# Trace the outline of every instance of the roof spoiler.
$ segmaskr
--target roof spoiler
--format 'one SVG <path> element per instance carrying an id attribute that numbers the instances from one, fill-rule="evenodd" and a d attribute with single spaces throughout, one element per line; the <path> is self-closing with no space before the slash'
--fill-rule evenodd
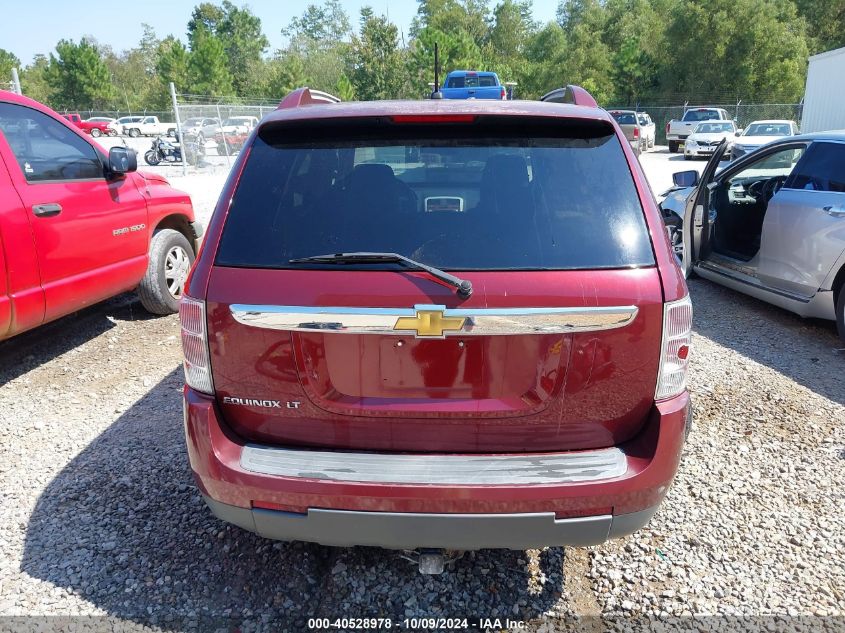
<path id="1" fill-rule="evenodd" d="M 293 108 L 312 105 L 317 105 L 339 103 L 340 99 L 328 93 L 308 88 L 309 87 L 302 87 L 294 90 L 284 97 L 277 107 L 277 110 L 282 109 Z"/>
<path id="2" fill-rule="evenodd" d="M 598 104 L 592 95 L 582 87 L 574 85 L 569 85 L 552 91 L 540 98 L 540 101 L 547 101 L 553 96 L 559 97 L 554 101 L 581 106 L 597 108 Z M 561 91 L 563 92 L 562 101 L 559 100 Z"/>

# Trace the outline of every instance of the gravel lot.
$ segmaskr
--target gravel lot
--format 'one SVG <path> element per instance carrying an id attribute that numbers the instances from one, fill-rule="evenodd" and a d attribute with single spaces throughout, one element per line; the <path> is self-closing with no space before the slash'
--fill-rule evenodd
<path id="1" fill-rule="evenodd" d="M 180 350 L 176 317 L 149 318 L 132 295 L 123 296 L 0 345 L 0 630 L 146 630 L 150 627 L 168 630 L 306 630 L 307 617 L 378 616 L 469 616 L 526 620 L 531 631 L 546 632 L 573 626 L 589 631 L 622 626 L 633 616 L 663 618 L 666 625 L 706 630 L 761 628 L 845 631 L 845 517 L 845 354 L 832 323 L 805 320 L 700 279 L 690 283 L 696 313 L 690 381 L 696 420 L 676 482 L 652 523 L 634 536 L 593 548 L 519 552 L 487 551 L 466 554 L 444 576 L 424 577 L 396 554 L 373 548 L 340 549 L 267 541 L 211 518 L 193 485 L 185 453 L 180 410 Z M 223 170 L 172 181 L 195 196 L 200 215 L 206 218 L 226 174 Z M 643 160 L 657 194 L 673 171 L 688 166 L 664 152 L 646 154 Z M 10 618 L 25 615 L 93 616 L 73 619 Z M 723 616 L 718 619 L 676 619 L 683 616 Z"/>

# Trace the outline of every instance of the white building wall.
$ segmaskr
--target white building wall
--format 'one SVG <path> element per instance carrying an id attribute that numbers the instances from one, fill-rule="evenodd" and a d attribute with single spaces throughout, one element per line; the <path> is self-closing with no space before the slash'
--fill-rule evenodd
<path id="1" fill-rule="evenodd" d="M 840 129 L 845 129 L 845 48 L 840 48 L 810 57 L 800 132 L 804 133 Z"/>

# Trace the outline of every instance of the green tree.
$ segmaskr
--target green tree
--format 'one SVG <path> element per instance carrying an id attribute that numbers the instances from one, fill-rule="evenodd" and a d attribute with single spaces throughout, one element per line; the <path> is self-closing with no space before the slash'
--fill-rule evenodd
<path id="1" fill-rule="evenodd" d="M 483 46 L 489 36 L 490 26 L 489 0 L 418 0 L 417 16 L 413 19 L 410 30 L 411 38 L 418 38 L 425 28 L 432 28 L 444 33 L 456 35 L 461 34 L 468 36 L 479 48 Z"/>
<path id="2" fill-rule="evenodd" d="M 247 86 L 254 90 L 256 83 L 255 69 L 261 65 L 263 53 L 268 49 L 269 42 L 262 30 L 261 21 L 248 7 L 239 8 L 229 0 L 224 0 L 220 6 L 206 1 L 196 6 L 188 23 L 188 34 L 192 50 L 198 45 L 198 40 L 206 35 L 210 35 L 219 40 L 224 49 L 226 65 L 234 91 L 241 96 L 248 92 Z"/>
<path id="3" fill-rule="evenodd" d="M 668 50 L 666 62 L 662 70 L 662 90 L 679 100 L 684 97 L 698 100 L 713 101 L 741 99 L 774 102 L 793 102 L 800 98 L 804 87 L 808 53 L 803 21 L 798 19 L 794 3 L 789 0 L 685 0 L 677 5 L 667 31 Z"/>
<path id="4" fill-rule="evenodd" d="M 23 94 L 36 100 L 45 103 L 49 102 L 52 92 L 48 77 L 49 71 L 49 60 L 44 54 L 38 54 L 34 58 L 32 63 L 23 68 L 20 74 L 21 87 Z"/>
<path id="5" fill-rule="evenodd" d="M 280 100 L 292 90 L 306 86 L 310 83 L 305 71 L 303 61 L 298 53 L 287 53 L 270 61 L 267 66 L 267 72 L 268 80 L 266 85 L 267 95 Z"/>
<path id="6" fill-rule="evenodd" d="M 208 2 L 203 2 L 195 7 L 187 26 L 187 31 L 189 39 L 192 43 L 197 32 L 202 30 L 208 33 L 217 33 L 218 27 L 225 17 L 223 9 L 212 3 Z"/>
<path id="7" fill-rule="evenodd" d="M 796 7 L 799 15 L 805 19 L 808 26 L 808 41 L 810 54 L 815 54 L 836 48 L 845 47 L 845 0 L 795 0 Z"/>
<path id="8" fill-rule="evenodd" d="M 226 53 L 223 43 L 215 35 L 200 29 L 195 32 L 188 64 L 188 71 L 189 89 L 192 94 L 203 95 L 209 97 L 216 97 L 233 94 L 232 78 L 228 68 Z"/>
<path id="9" fill-rule="evenodd" d="M 550 22 L 531 36 L 525 44 L 526 71 L 519 81 L 518 92 L 522 98 L 537 98 L 549 91 L 563 86 L 573 82 L 566 76 L 562 65 L 567 49 L 566 35 L 562 27 L 554 22 Z"/>
<path id="10" fill-rule="evenodd" d="M 116 93 L 109 70 L 96 44 L 87 38 L 82 38 L 78 44 L 70 40 L 60 40 L 56 47 L 56 55 L 51 54 L 47 71 L 47 78 L 51 94 L 50 103 L 58 108 L 77 109 L 82 108 L 105 109 L 115 102 Z"/>
<path id="11" fill-rule="evenodd" d="M 375 16 L 369 6 L 361 9 L 361 19 L 360 36 L 353 37 L 349 58 L 349 76 L 356 95 L 362 100 L 399 98 L 404 82 L 404 78 L 399 71 L 404 67 L 402 54 L 398 46 L 398 29 L 383 16 Z"/>
<path id="12" fill-rule="evenodd" d="M 305 75 L 310 78 L 310 86 L 333 93 L 344 74 L 346 62 L 349 56 L 350 39 L 352 31 L 349 17 L 338 0 L 327 0 L 321 5 L 309 4 L 301 16 L 292 19 L 288 26 L 280 32 L 290 39 L 286 52 L 290 54 L 296 53 L 302 58 Z"/>
<path id="13" fill-rule="evenodd" d="M 632 106 L 641 100 L 655 98 L 659 93 L 659 76 L 668 54 L 666 41 L 667 21 L 663 16 L 671 15 L 678 0 L 607 0 L 604 6 L 606 15 L 603 40 L 612 53 L 612 77 L 615 95 L 614 103 Z"/>
<path id="14" fill-rule="evenodd" d="M 335 87 L 334 94 L 343 101 L 352 101 L 356 99 L 354 87 L 349 79 L 345 74 L 342 73 Z"/>
<path id="15" fill-rule="evenodd" d="M 441 84 L 446 73 L 455 70 L 480 68 L 483 64 L 481 48 L 465 32 L 447 33 L 432 27 L 425 27 L 412 42 L 408 55 L 408 64 L 411 94 L 418 97 L 429 93 L 428 83 L 434 81 L 434 45 L 438 43 Z"/>
<path id="16" fill-rule="evenodd" d="M 14 68 L 20 68 L 20 60 L 15 55 L 10 52 L 0 48 L 0 89 L 8 89 L 13 67 Z"/>
<path id="17" fill-rule="evenodd" d="M 166 91 L 170 82 L 174 83 L 178 91 L 187 93 L 189 86 L 189 71 L 190 53 L 182 42 L 171 35 L 162 40 L 158 47 L 156 57 L 156 71 L 160 82 Z"/>
<path id="18" fill-rule="evenodd" d="M 293 18 L 287 27 L 282 29 L 282 35 L 289 37 L 292 42 L 305 40 L 324 48 L 331 48 L 334 44 L 348 39 L 352 31 L 349 17 L 344 10 L 339 0 L 327 0 L 321 5 L 309 4 L 301 16 Z"/>
<path id="19" fill-rule="evenodd" d="M 529 0 L 505 0 L 496 6 L 493 12 L 493 26 L 490 32 L 489 43 L 492 54 L 501 59 L 509 60 L 522 56 L 524 47 L 535 28 L 532 18 L 531 5 Z"/>

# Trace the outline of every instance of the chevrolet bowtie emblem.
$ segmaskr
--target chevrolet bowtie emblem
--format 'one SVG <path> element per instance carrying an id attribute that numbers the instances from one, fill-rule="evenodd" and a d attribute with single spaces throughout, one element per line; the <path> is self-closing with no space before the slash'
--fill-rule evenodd
<path id="1" fill-rule="evenodd" d="M 414 317 L 399 317 L 394 326 L 393 330 L 402 330 L 415 331 L 417 337 L 444 337 L 446 331 L 461 331 L 467 318 L 463 317 L 445 317 L 443 310 L 431 309 L 417 309 Z"/>

